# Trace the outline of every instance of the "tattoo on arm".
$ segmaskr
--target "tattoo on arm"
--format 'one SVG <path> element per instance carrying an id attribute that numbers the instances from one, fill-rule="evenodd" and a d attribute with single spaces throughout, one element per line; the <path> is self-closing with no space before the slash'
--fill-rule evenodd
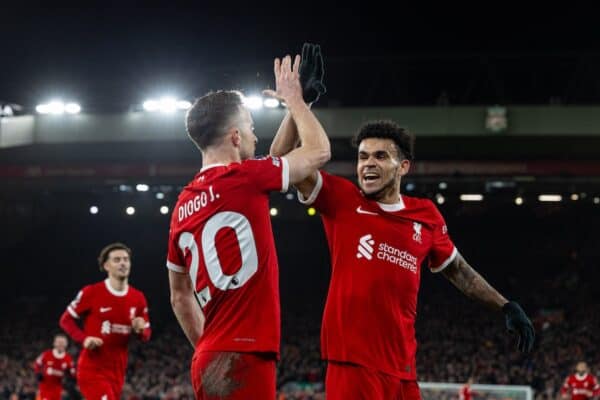
<path id="1" fill-rule="evenodd" d="M 467 296 L 478 301 L 493 309 L 500 310 L 507 300 L 494 288 L 475 270 L 467 263 L 462 256 L 458 255 L 449 266 L 442 271 L 443 275 L 449 280 L 462 292 Z"/>

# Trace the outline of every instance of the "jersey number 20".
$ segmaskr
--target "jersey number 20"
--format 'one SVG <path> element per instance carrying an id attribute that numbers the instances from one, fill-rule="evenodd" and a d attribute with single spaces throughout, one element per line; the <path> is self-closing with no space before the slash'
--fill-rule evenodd
<path id="1" fill-rule="evenodd" d="M 226 211 L 217 213 L 206 222 L 201 234 L 201 246 L 207 272 L 212 284 L 220 290 L 234 290 L 241 287 L 256 273 L 258 266 L 257 250 L 250 223 L 244 215 L 234 212 Z M 235 274 L 228 275 L 223 272 L 215 244 L 216 236 L 219 230 L 226 227 L 232 228 L 235 232 L 240 247 L 241 259 L 241 265 Z M 193 234 L 189 232 L 183 232 L 180 236 L 178 244 L 182 252 L 190 251 L 192 256 L 189 273 L 194 288 L 196 288 L 199 264 L 199 251 L 197 243 Z M 210 287 L 206 287 L 195 293 L 199 303 L 203 308 L 211 299 Z"/>

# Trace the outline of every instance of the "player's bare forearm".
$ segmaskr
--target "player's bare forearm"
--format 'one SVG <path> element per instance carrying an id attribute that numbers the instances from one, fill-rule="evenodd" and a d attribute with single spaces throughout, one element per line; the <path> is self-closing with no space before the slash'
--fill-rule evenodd
<path id="1" fill-rule="evenodd" d="M 296 125 L 289 111 L 284 118 L 272 142 L 270 149 L 270 156 L 283 156 L 296 148 L 299 143 L 299 139 Z"/>
<path id="2" fill-rule="evenodd" d="M 190 279 L 187 275 L 169 271 L 169 278 L 171 294 L 171 304 L 175 315 L 184 333 L 194 348 L 202 333 L 204 325 L 204 317 L 201 309 L 197 301 L 194 296 L 193 290 Z"/>
<path id="3" fill-rule="evenodd" d="M 495 289 L 475 270 L 466 262 L 463 257 L 459 254 L 442 272 L 445 277 L 455 286 L 468 297 L 479 301 L 491 308 L 497 310 L 501 310 L 503 305 L 509 302 Z"/>
<path id="4" fill-rule="evenodd" d="M 198 313 L 199 307 L 195 300 L 192 299 L 186 300 L 181 299 L 174 302 L 172 300 L 173 310 L 178 321 L 183 331 L 194 348 L 202 333 L 203 327 L 203 320 Z"/>

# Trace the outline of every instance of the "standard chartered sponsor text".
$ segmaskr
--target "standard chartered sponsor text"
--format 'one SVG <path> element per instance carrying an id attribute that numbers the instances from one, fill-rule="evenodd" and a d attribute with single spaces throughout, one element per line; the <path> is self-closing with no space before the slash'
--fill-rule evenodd
<path id="1" fill-rule="evenodd" d="M 391 263 L 397 265 L 410 271 L 417 274 L 417 258 L 408 252 L 407 251 L 398 249 L 385 243 L 380 243 L 378 249 L 377 258 Z"/>

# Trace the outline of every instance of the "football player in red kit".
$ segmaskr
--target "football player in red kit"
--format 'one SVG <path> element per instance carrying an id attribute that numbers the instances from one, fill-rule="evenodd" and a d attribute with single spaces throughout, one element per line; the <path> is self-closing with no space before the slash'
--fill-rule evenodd
<path id="1" fill-rule="evenodd" d="M 474 378 L 469 378 L 465 384 L 460 388 L 459 393 L 459 400 L 472 400 L 473 396 L 477 396 L 480 394 L 474 391 L 473 391 L 471 386 L 474 382 Z"/>
<path id="2" fill-rule="evenodd" d="M 421 399 L 417 382 L 415 324 L 421 268 L 424 264 L 432 272 L 440 272 L 465 294 L 484 303 L 491 309 L 504 312 L 508 329 L 518 333 L 520 351 L 530 351 L 534 340 L 534 327 L 517 302 L 508 301 L 464 260 L 450 238 L 444 218 L 430 200 L 400 194 L 401 179 L 409 170 L 413 156 L 413 140 L 409 133 L 392 121 L 373 121 L 363 124 L 356 137 L 358 187 L 348 180 L 319 170 L 296 186 L 301 203 L 315 207 L 321 214 L 330 251 L 332 274 L 322 323 L 321 340 L 322 357 L 329 361 L 326 377 L 326 396 L 328 400 L 376 399 Z M 271 147 L 271 155 L 285 154 L 298 143 L 294 122 L 290 119 L 287 126 L 280 129 Z"/>
<path id="3" fill-rule="evenodd" d="M 560 392 L 563 399 L 567 400 L 570 394 L 572 400 L 589 400 L 589 399 L 600 395 L 600 386 L 595 376 L 589 373 L 588 365 L 582 361 L 577 363 L 574 374 L 568 376 L 565 380 Z"/>
<path id="4" fill-rule="evenodd" d="M 143 341 L 148 341 L 151 334 L 147 302 L 143 293 L 128 284 L 131 266 L 131 250 L 123 243 L 112 243 L 101 250 L 98 260 L 101 270 L 107 272 L 108 276 L 106 280 L 83 287 L 76 297 L 69 305 L 60 320 L 60 326 L 78 343 L 82 344 L 83 348 L 78 359 L 77 380 L 81 393 L 86 400 L 119 400 L 125 377 L 130 337 L 133 334 Z"/>
<path id="5" fill-rule="evenodd" d="M 39 383 L 39 396 L 40 400 L 60 400 L 63 388 L 63 379 L 66 375 L 75 376 L 75 368 L 73 360 L 69 353 L 66 352 L 68 341 L 67 337 L 63 334 L 59 334 L 54 337 L 53 348 L 45 351 L 39 355 L 35 362 L 34 367 Z"/>
<path id="6" fill-rule="evenodd" d="M 280 339 L 280 317 L 278 267 L 269 211 L 269 193 L 273 191 L 287 191 L 289 184 L 296 184 L 314 172 L 330 158 L 329 142 L 321 125 L 304 101 L 299 76 L 300 56 L 275 59 L 276 91 L 267 93 L 286 103 L 289 115 L 296 123 L 303 145 L 282 157 L 253 158 L 257 141 L 250 112 L 244 107 L 240 93 L 232 91 L 210 93 L 197 100 L 187 114 L 187 133 L 202 153 L 202 168 L 180 194 L 171 219 L 167 266 L 169 270 L 172 308 L 184 332 L 195 349 L 191 370 L 192 382 L 197 399 L 274 399 L 276 395 L 275 363 L 279 353 Z"/>

